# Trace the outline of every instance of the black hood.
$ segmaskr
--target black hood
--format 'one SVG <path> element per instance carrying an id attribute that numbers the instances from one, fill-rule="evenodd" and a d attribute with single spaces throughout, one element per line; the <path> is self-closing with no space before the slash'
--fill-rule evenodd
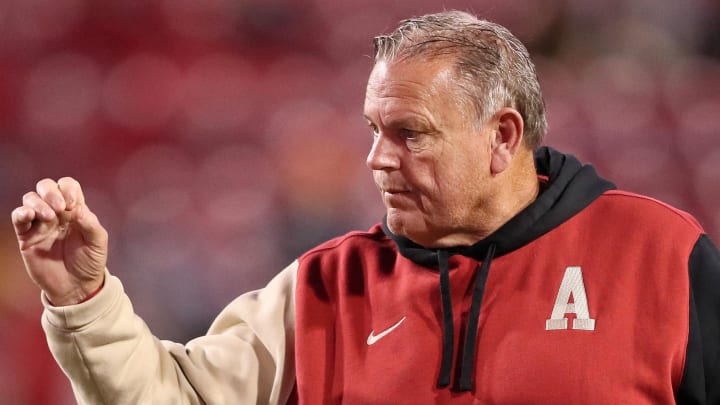
<path id="1" fill-rule="evenodd" d="M 565 154 L 548 147 L 541 147 L 535 153 L 535 163 L 537 174 L 548 178 L 548 184 L 535 201 L 486 238 L 473 245 L 446 249 L 450 255 L 459 254 L 481 261 L 485 258 L 489 247 L 495 245 L 494 257 L 498 257 L 520 248 L 558 226 L 586 207 L 604 192 L 615 188 L 614 184 L 600 177 L 592 165 L 582 164 L 573 155 Z M 384 217 L 383 228 L 386 235 L 394 240 L 402 255 L 419 264 L 429 267 L 437 266 L 437 250 L 425 248 L 404 237 L 393 234 L 388 228 Z"/>

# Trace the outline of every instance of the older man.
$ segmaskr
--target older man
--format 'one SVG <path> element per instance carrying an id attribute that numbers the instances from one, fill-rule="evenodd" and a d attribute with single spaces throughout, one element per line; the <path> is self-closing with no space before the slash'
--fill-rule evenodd
<path id="1" fill-rule="evenodd" d="M 107 233 L 85 203 L 79 183 L 69 178 L 41 181 L 11 215 L 28 272 L 43 291 L 43 324 L 52 350 L 82 403 L 185 403 L 236 404 L 254 403 L 459 404 L 484 403 L 720 403 L 720 253 L 690 215 L 651 199 L 621 191 L 571 156 L 540 146 L 546 130 L 544 107 L 534 68 L 525 47 L 505 28 L 460 12 L 446 12 L 404 21 L 391 35 L 376 37 L 375 65 L 369 78 L 364 113 L 375 139 L 367 161 L 388 211 L 383 221 L 366 232 L 352 232 L 309 251 L 276 276 L 265 289 L 240 296 L 219 315 L 206 335 L 184 345 L 156 339 L 133 310 L 119 280 L 106 270 Z"/>

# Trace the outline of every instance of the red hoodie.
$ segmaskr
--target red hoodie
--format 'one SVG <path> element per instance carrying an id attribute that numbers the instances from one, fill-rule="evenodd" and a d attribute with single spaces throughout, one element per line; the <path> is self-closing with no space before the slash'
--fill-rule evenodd
<path id="1" fill-rule="evenodd" d="M 720 256 L 697 222 L 687 214 L 650 198 L 613 190 L 614 185 L 598 177 L 591 166 L 580 164 L 574 157 L 543 148 L 537 153 L 538 174 L 549 176 L 548 186 L 535 202 L 492 235 L 474 246 L 430 251 L 390 232 L 386 226 L 377 225 L 365 233 L 352 233 L 319 246 L 301 257 L 297 278 L 295 352 L 298 396 L 304 404 L 522 404 L 619 404 L 719 403 L 718 377 Z"/>

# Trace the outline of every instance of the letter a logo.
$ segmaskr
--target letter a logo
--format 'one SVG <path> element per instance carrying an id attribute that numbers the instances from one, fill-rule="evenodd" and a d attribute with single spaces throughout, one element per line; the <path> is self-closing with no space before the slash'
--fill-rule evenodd
<path id="1" fill-rule="evenodd" d="M 590 319 L 585 287 L 584 285 L 581 267 L 577 266 L 567 267 L 559 289 L 550 319 L 546 319 L 546 330 L 563 330 L 568 329 L 568 319 L 564 315 L 570 313 L 577 315 L 573 322 L 572 329 L 577 330 L 595 330 L 595 319 Z M 574 302 L 569 302 L 571 294 Z"/>

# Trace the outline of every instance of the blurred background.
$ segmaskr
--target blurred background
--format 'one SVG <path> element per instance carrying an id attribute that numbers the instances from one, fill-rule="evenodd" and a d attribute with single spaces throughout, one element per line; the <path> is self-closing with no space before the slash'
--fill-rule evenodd
<path id="1" fill-rule="evenodd" d="M 111 234 L 110 270 L 122 278 L 136 308 L 160 338 L 182 341 L 203 333 L 222 307 L 240 293 L 260 287 L 303 251 L 322 241 L 354 229 L 367 229 L 381 218 L 383 210 L 364 162 L 372 138 L 361 116 L 365 82 L 371 66 L 372 36 L 390 31 L 399 19 L 444 9 L 464 9 L 506 25 L 527 44 L 536 63 L 549 112 L 550 131 L 546 143 L 576 154 L 623 188 L 655 197 L 694 214 L 716 241 L 720 238 L 720 41 L 720 3 L 713 0 L 572 0 L 434 1 L 365 0 L 356 2 L 323 0 L 0 0 L 0 212 L 7 216 L 0 223 L 0 391 L 0 402 L 11 404 L 74 404 L 67 382 L 50 357 L 40 326 L 39 292 L 25 276 L 8 215 L 40 178 L 74 176 L 83 184 L 89 202 Z"/>

